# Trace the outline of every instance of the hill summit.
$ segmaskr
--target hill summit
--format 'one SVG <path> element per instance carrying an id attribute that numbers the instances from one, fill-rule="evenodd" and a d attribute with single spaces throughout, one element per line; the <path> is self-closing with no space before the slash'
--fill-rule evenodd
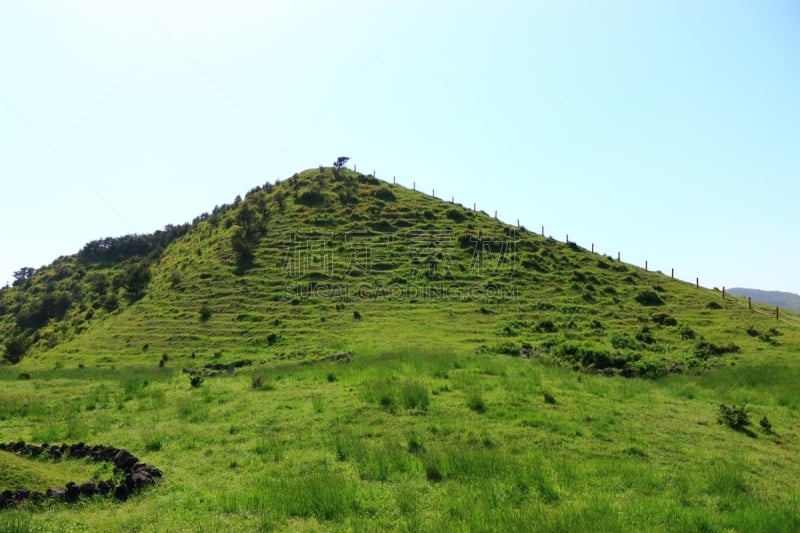
<path id="1" fill-rule="evenodd" d="M 252 189 L 245 197 L 198 216 L 191 224 L 167 227 L 152 234 L 100 239 L 87 244 L 76 254 L 60 258 L 40 270 L 20 269 L 12 286 L 0 290 L 0 343 L 6 363 L 29 365 L 62 365 L 86 360 L 84 354 L 94 354 L 98 365 L 170 358 L 212 361 L 223 353 L 243 359 L 329 358 L 366 347 L 409 345 L 447 346 L 460 350 L 544 358 L 579 369 L 650 377 L 721 363 L 741 352 L 758 352 L 779 341 L 778 323 L 747 308 L 747 302 L 647 271 L 494 219 L 485 213 L 342 168 L 319 168 Z"/>

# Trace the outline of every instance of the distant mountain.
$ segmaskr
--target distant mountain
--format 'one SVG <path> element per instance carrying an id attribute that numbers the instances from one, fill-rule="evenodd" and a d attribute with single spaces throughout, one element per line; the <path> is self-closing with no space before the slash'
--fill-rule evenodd
<path id="1" fill-rule="evenodd" d="M 748 297 L 752 298 L 754 301 L 791 310 L 796 312 L 800 312 L 800 295 L 788 292 L 772 291 L 767 291 L 755 289 L 743 288 L 732 288 L 727 291 L 734 295 Z"/>

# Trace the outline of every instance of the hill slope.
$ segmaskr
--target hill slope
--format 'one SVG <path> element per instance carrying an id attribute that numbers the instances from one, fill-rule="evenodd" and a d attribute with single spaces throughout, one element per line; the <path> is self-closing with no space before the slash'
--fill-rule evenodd
<path id="1" fill-rule="evenodd" d="M 749 297 L 754 301 L 771 306 L 783 308 L 796 312 L 800 312 L 800 295 L 788 292 L 774 291 L 767 291 L 755 289 L 743 288 L 736 287 L 729 289 L 730 293 L 738 296 Z"/>
<path id="2" fill-rule="evenodd" d="M 482 213 L 347 170 L 311 169 L 282 182 L 255 188 L 244 198 L 200 216 L 190 225 L 171 227 L 155 234 L 91 242 L 75 256 L 63 257 L 0 292 L 0 337 L 8 361 L 23 359 L 28 366 L 83 361 L 83 354 L 93 354 L 99 364 L 197 358 L 209 362 L 222 354 L 251 359 L 321 358 L 367 345 L 443 344 L 473 351 L 548 357 L 574 367 L 653 376 L 719 362 L 722 354 L 761 353 L 778 341 L 777 323 L 748 310 L 742 301 L 643 270 L 494 220 Z"/>
<path id="3" fill-rule="evenodd" d="M 727 294 L 700 288 L 510 226 L 460 206 L 351 172 L 313 169 L 278 184 L 269 184 L 184 226 L 167 228 L 159 234 L 99 240 L 39 271 L 25 272 L 15 286 L 0 292 L 0 330 L 7 360 L 22 356 L 16 365 L 0 363 L 0 442 L 82 442 L 123 447 L 164 471 L 163 483 L 122 504 L 95 498 L 74 506 L 49 503 L 0 512 L 0 522 L 16 530 L 247 531 L 800 531 L 798 400 L 800 333 L 796 314 L 781 314 Z M 70 465 L 11 461 L 5 485 L 48 483 Z M 606 377 L 619 374 L 659 377 L 651 380 Z"/>

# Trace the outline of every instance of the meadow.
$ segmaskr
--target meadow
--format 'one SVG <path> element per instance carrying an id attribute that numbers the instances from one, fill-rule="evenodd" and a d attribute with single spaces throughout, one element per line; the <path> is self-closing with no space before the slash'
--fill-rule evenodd
<path id="1" fill-rule="evenodd" d="M 700 376 L 670 376 L 654 382 L 575 373 L 544 361 L 409 347 L 398 351 L 355 350 L 351 362 L 267 363 L 206 378 L 200 386 L 192 388 L 186 375 L 174 368 L 64 369 L 34 372 L 29 380 L 18 380 L 14 369 L 0 370 L 3 389 L 0 438 L 42 442 L 122 443 L 147 462 L 165 471 L 164 482 L 124 503 L 94 498 L 75 505 L 47 503 L 2 512 L 2 531 L 208 531 L 346 531 L 361 530 L 446 531 L 796 531 L 800 526 L 797 455 L 797 369 L 787 361 L 774 360 L 728 367 Z M 754 424 L 752 436 L 717 423 L 719 404 L 747 404 L 753 422 L 767 415 L 774 431 L 767 435 Z M 36 464 L 54 473 L 72 464 Z"/>

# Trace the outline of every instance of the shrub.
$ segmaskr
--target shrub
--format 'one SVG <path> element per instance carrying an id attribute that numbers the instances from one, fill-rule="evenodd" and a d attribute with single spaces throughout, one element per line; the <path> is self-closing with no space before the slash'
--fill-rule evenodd
<path id="1" fill-rule="evenodd" d="M 318 206 L 325 202 L 325 198 L 321 191 L 316 190 L 312 190 L 306 189 L 299 193 L 296 198 L 296 202 L 303 205 L 310 206 Z"/>
<path id="2" fill-rule="evenodd" d="M 729 406 L 725 404 L 720 404 L 719 409 L 718 417 L 717 419 L 720 424 L 726 425 L 731 428 L 738 431 L 744 431 L 747 427 L 751 425 L 748 414 L 744 405 L 740 406 L 733 405 Z"/>
<path id="3" fill-rule="evenodd" d="M 773 434 L 773 430 L 771 424 L 766 416 L 764 416 L 759 422 L 761 428 L 764 433 L 769 434 Z"/>
<path id="4" fill-rule="evenodd" d="M 197 375 L 191 375 L 189 379 L 190 381 L 190 385 L 192 388 L 196 388 L 200 387 L 204 380 L 203 376 Z"/>
<path id="5" fill-rule="evenodd" d="M 695 338 L 695 333 L 692 329 L 687 326 L 682 326 L 679 331 L 679 334 L 682 340 L 691 340 Z"/>
<path id="6" fill-rule="evenodd" d="M 696 344 L 694 353 L 696 357 L 704 359 L 708 358 L 710 356 L 719 356 L 728 353 L 736 353 L 741 349 L 735 343 L 731 342 L 724 346 L 721 346 L 711 342 L 701 341 Z"/>
<path id="7" fill-rule="evenodd" d="M 653 337 L 649 327 L 643 326 L 639 332 L 637 332 L 636 337 L 637 340 L 645 344 L 651 344 L 655 343 L 655 338 Z"/>
<path id="8" fill-rule="evenodd" d="M 650 290 L 644 290 L 646 291 L 641 291 L 636 295 L 635 300 L 642 305 L 649 306 L 659 306 L 665 303 L 663 299 L 654 291 Z"/>
<path id="9" fill-rule="evenodd" d="M 457 209 L 453 208 L 449 208 L 445 214 L 447 218 L 452 220 L 455 222 L 459 223 L 466 219 L 466 215 L 464 214 L 462 210 Z"/>
<path id="10" fill-rule="evenodd" d="M 548 391 L 543 391 L 543 394 L 544 402 L 548 404 L 553 405 L 557 404 L 557 401 L 554 395 Z"/>
<path id="11" fill-rule="evenodd" d="M 470 396 L 468 400 L 467 404 L 469 408 L 477 413 L 482 414 L 487 410 L 487 405 L 484 399 L 479 392 L 473 392 Z"/>
<path id="12" fill-rule="evenodd" d="M 394 193 L 387 187 L 381 187 L 372 194 L 377 198 L 384 201 L 395 201 L 396 197 Z"/>
<path id="13" fill-rule="evenodd" d="M 417 432 L 413 432 L 407 435 L 407 441 L 408 439 L 407 449 L 409 453 L 417 455 L 423 453 L 425 450 L 424 442 L 421 436 Z"/>
<path id="14" fill-rule="evenodd" d="M 353 318 L 356 320 L 361 320 L 362 317 L 359 311 L 355 310 L 353 313 Z"/>
<path id="15" fill-rule="evenodd" d="M 666 375 L 669 371 L 665 361 L 658 359 L 639 359 L 641 360 L 632 361 L 628 364 L 628 368 L 636 375 L 645 378 L 654 379 Z"/>
<path id="16" fill-rule="evenodd" d="M 636 349 L 637 345 L 636 341 L 627 334 L 613 334 L 611 337 L 611 341 L 612 347 L 619 350 L 626 349 Z"/>
<path id="17" fill-rule="evenodd" d="M 537 325 L 537 330 L 542 332 L 551 333 L 555 332 L 557 329 L 554 323 L 550 319 L 546 319 L 540 321 Z"/>
<path id="18" fill-rule="evenodd" d="M 722 309 L 722 305 L 715 301 L 711 301 L 705 306 L 709 309 L 715 310 Z"/>
<path id="19" fill-rule="evenodd" d="M 652 321 L 659 326 L 677 326 L 677 320 L 673 317 L 664 313 L 658 313 L 652 316 Z"/>
<path id="20" fill-rule="evenodd" d="M 210 307 L 209 307 L 207 303 L 203 303 L 200 307 L 199 311 L 200 321 L 204 322 L 208 321 L 212 315 L 212 311 Z"/>
<path id="21" fill-rule="evenodd" d="M 277 336 L 275 333 L 271 333 L 267 336 L 266 341 L 267 339 L 267 344 L 270 346 L 274 345 L 277 341 Z"/>
<path id="22" fill-rule="evenodd" d="M 516 356 L 520 355 L 520 348 L 514 343 L 510 341 L 506 341 L 498 344 L 493 347 L 493 352 L 506 355 Z"/>

